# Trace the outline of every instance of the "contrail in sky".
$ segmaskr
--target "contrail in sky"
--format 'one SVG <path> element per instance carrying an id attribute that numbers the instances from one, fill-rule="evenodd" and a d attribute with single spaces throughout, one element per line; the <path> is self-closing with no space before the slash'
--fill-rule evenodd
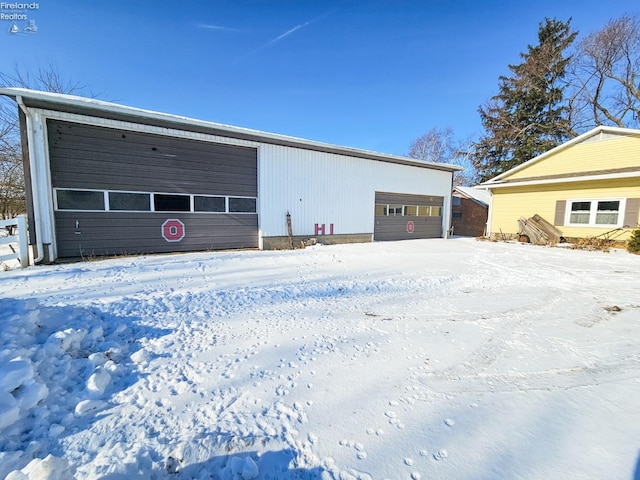
<path id="1" fill-rule="evenodd" d="M 234 32 L 238 32 L 241 30 L 222 26 L 205 24 L 201 24 L 197 26 L 199 27 L 198 28 L 215 30 L 224 31 Z"/>
<path id="2" fill-rule="evenodd" d="M 312 20 L 310 21 L 303 23 L 305 24 L 300 24 L 294 27 L 275 38 L 270 41 L 266 44 L 263 46 L 267 46 L 273 44 L 282 39 L 288 36 L 298 30 L 314 22 L 316 20 Z"/>
<path id="3" fill-rule="evenodd" d="M 235 61 L 234 64 L 237 64 L 246 58 L 274 44 L 287 37 L 295 32 L 324 18 L 331 14 L 335 10 L 332 10 L 320 16 L 301 24 L 297 25 L 255 49 L 242 56 Z"/>

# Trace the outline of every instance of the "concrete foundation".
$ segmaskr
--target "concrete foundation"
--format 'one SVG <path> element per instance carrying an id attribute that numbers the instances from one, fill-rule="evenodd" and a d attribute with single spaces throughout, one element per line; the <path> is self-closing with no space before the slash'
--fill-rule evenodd
<path id="1" fill-rule="evenodd" d="M 331 235 L 321 236 L 292 236 L 293 248 L 299 248 L 317 243 L 327 245 L 351 243 L 367 243 L 373 241 L 373 234 L 370 233 L 366 234 Z M 263 237 L 263 250 L 285 250 L 291 248 L 291 243 L 289 237 L 285 236 L 277 237 Z"/>

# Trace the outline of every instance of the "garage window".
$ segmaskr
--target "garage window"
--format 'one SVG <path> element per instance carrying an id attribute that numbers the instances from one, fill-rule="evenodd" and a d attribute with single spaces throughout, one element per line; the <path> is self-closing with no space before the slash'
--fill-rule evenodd
<path id="1" fill-rule="evenodd" d="M 194 197 L 194 212 L 215 212 L 222 213 L 226 212 L 226 202 L 225 197 L 196 196 L 195 196 Z"/>
<path id="2" fill-rule="evenodd" d="M 154 194 L 154 211 L 159 212 L 187 212 L 191 211 L 190 202 L 190 195 L 159 194 Z"/>
<path id="3" fill-rule="evenodd" d="M 403 205 L 397 205 L 393 204 L 387 206 L 387 211 L 386 215 L 391 216 L 401 216 L 403 215 L 404 207 Z"/>
<path id="4" fill-rule="evenodd" d="M 233 197 L 229 197 L 229 213 L 256 213 L 256 198 Z"/>
<path id="5" fill-rule="evenodd" d="M 417 206 L 404 206 L 404 215 L 409 216 L 418 216 L 419 211 L 419 207 Z"/>
<path id="6" fill-rule="evenodd" d="M 109 210 L 128 211 L 150 211 L 150 194 L 146 193 L 111 192 L 109 192 Z"/>
<path id="7" fill-rule="evenodd" d="M 441 217 L 442 215 L 442 207 L 438 206 L 433 206 L 429 207 L 429 216 L 434 217 Z"/>
<path id="8" fill-rule="evenodd" d="M 622 213 L 624 206 L 624 199 L 581 199 L 567 201 L 567 216 L 565 224 L 573 226 L 598 226 L 617 227 L 621 226 Z"/>
<path id="9" fill-rule="evenodd" d="M 409 216 L 432 217 L 440 217 L 442 213 L 442 207 L 438 206 L 425 206 L 409 205 L 387 204 L 389 205 L 381 204 L 375 204 L 375 216 Z"/>
<path id="10" fill-rule="evenodd" d="M 105 210 L 105 198 L 103 191 L 71 190 L 56 190 L 57 208 L 60 210 L 71 210 L 94 211 L 101 211 Z"/>
<path id="11" fill-rule="evenodd" d="M 209 213 L 257 213 L 257 199 L 253 197 L 233 197 L 209 195 L 178 194 L 143 192 L 92 190 L 55 189 L 55 210 L 100 211 L 155 212 L 186 212 Z"/>

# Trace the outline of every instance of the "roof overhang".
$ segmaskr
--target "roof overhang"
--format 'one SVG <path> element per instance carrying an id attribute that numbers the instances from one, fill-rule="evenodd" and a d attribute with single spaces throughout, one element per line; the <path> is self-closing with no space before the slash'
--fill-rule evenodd
<path id="1" fill-rule="evenodd" d="M 511 181 L 484 183 L 477 187 L 491 190 L 510 187 L 527 186 L 548 185 L 552 184 L 571 183 L 593 181 L 611 180 L 631 178 L 636 178 L 640 177 L 640 170 L 618 173 L 612 173 L 589 175 L 569 176 L 553 178 L 539 179 L 524 179 L 520 181 Z"/>
<path id="2" fill-rule="evenodd" d="M 0 88 L 0 94 L 12 98 L 27 107 L 119 120 L 147 125 L 171 128 L 244 140 L 347 156 L 416 167 L 451 172 L 462 170 L 460 166 L 431 162 L 419 161 L 405 157 L 341 146 L 294 137 L 255 130 L 137 108 L 85 97 L 19 88 Z"/>
<path id="3" fill-rule="evenodd" d="M 502 179 L 549 157 L 557 153 L 598 135 L 610 134 L 621 135 L 627 135 L 640 136 L 640 130 L 634 129 L 605 126 L 601 125 L 590 130 L 562 144 L 507 171 L 477 186 L 483 188 L 494 188 L 494 184 L 499 183 Z M 512 185 L 516 183 L 515 180 Z"/>

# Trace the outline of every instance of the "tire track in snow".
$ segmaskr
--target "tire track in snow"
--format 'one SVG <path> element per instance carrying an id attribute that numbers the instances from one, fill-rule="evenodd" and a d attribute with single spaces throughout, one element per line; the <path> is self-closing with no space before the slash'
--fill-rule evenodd
<path id="1" fill-rule="evenodd" d="M 482 373 L 483 372 L 456 375 L 449 373 L 433 372 L 417 376 L 418 382 L 432 392 L 443 393 L 468 393 L 550 391 L 558 389 L 568 389 L 590 387 L 640 378 L 640 355 L 633 355 L 616 362 L 579 366 L 568 368 L 556 368 L 538 371 L 522 372 Z"/>

